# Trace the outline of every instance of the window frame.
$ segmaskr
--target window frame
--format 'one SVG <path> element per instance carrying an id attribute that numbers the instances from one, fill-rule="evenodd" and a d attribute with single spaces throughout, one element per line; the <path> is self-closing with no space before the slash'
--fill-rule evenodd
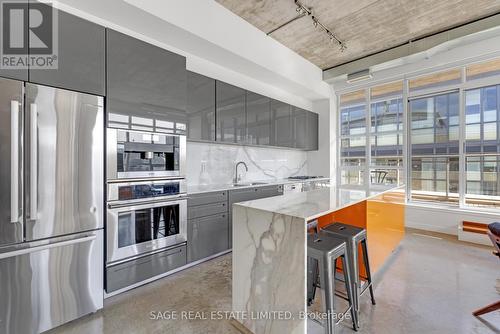
<path id="1" fill-rule="evenodd" d="M 406 186 L 406 203 L 422 204 L 439 207 L 450 207 L 467 210 L 498 213 L 498 207 L 494 206 L 488 207 L 475 206 L 466 203 L 467 169 L 467 159 L 465 152 L 466 134 L 466 91 L 500 85 L 500 74 L 493 75 L 480 78 L 473 78 L 467 82 L 467 70 L 469 66 L 496 60 L 500 60 L 499 55 L 488 58 L 480 58 L 476 61 L 463 62 L 459 65 L 450 65 L 428 70 L 421 71 L 415 75 L 403 75 L 399 78 L 392 78 L 388 80 L 380 80 L 375 83 L 360 85 L 337 92 L 337 110 L 336 119 L 338 123 L 337 130 L 337 185 L 339 189 L 351 189 L 364 190 L 367 194 L 376 187 L 370 183 L 370 170 L 375 167 L 371 160 L 371 137 L 378 132 L 371 132 L 372 103 L 389 100 L 401 97 L 403 106 L 403 147 L 402 154 L 404 179 Z M 412 168 L 411 162 L 413 157 L 411 149 L 411 130 L 410 101 L 416 98 L 422 98 L 428 96 L 440 95 L 458 90 L 459 140 L 459 174 L 458 205 L 445 202 L 424 202 L 412 200 L 411 196 Z M 340 116 L 341 104 L 341 95 L 364 90 L 366 98 L 365 102 L 366 106 L 365 111 L 366 129 L 365 134 L 366 138 L 365 165 L 360 167 L 356 166 L 343 167 L 341 163 L 341 140 L 346 137 L 341 136 L 341 123 Z M 417 78 L 451 70 L 459 69 L 461 74 L 460 83 L 456 83 L 409 92 L 409 82 Z M 371 99 L 371 89 L 377 86 L 392 83 L 402 81 L 403 90 L 401 95 Z M 364 184 L 360 186 L 346 185 L 341 185 L 341 169 L 352 169 L 364 170 Z M 478 153 L 471 153 L 467 156 L 476 155 Z M 500 133 L 499 128 L 496 133 Z"/>

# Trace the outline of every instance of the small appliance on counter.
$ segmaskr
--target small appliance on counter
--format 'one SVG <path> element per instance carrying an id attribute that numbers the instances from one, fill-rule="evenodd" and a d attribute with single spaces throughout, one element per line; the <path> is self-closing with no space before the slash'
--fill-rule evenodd
<path id="1" fill-rule="evenodd" d="M 106 267 L 106 291 L 108 295 L 115 294 L 156 279 L 175 269 L 187 264 L 186 248 L 187 236 L 187 199 L 185 173 L 186 151 L 186 137 L 183 135 L 112 128 L 108 124 L 107 151 L 107 232 Z"/>
<path id="2" fill-rule="evenodd" d="M 321 176 L 292 176 L 287 179 L 296 182 L 287 184 L 284 185 L 284 193 L 297 193 L 304 192 L 325 187 L 329 186 L 329 180 L 328 180 Z"/>

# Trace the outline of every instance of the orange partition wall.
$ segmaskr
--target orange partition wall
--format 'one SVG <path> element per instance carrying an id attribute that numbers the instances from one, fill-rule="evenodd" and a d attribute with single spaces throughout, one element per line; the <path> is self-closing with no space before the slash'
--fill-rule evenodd
<path id="1" fill-rule="evenodd" d="M 367 200 L 367 226 L 366 224 L 371 271 L 374 273 L 379 270 L 400 243 L 404 237 L 405 231 L 405 198 L 404 191 L 389 192 L 379 195 L 374 198 Z"/>
<path id="2" fill-rule="evenodd" d="M 335 222 L 339 222 L 356 226 L 366 228 L 367 232 L 368 248 L 372 274 L 379 270 L 404 237 L 405 204 L 404 197 L 404 190 L 399 189 L 394 191 L 384 193 L 375 197 L 349 206 L 319 218 L 318 221 L 319 228 L 324 227 Z M 361 258 L 359 259 L 360 275 L 365 276 L 364 266 Z"/>

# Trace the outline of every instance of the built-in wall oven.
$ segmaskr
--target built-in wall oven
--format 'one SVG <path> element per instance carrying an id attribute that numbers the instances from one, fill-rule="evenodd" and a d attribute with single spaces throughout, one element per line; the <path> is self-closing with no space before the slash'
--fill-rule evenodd
<path id="1" fill-rule="evenodd" d="M 107 133 L 107 177 L 108 181 L 112 180 L 131 179 L 158 178 L 181 178 L 185 177 L 186 152 L 186 136 L 181 135 L 113 128 L 108 128 Z"/>
<path id="2" fill-rule="evenodd" d="M 172 180 L 173 179 L 120 183 L 108 183 L 107 237 L 107 266 L 163 249 L 185 243 L 187 239 L 187 211 L 186 186 L 184 179 Z"/>

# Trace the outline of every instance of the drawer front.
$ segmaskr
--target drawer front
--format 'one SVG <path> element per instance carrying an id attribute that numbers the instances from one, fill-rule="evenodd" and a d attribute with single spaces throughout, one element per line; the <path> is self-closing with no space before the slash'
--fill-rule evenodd
<path id="1" fill-rule="evenodd" d="M 188 221 L 188 262 L 196 261 L 224 251 L 228 249 L 228 231 L 229 227 L 228 214 L 224 213 L 220 214 Z"/>
<path id="2" fill-rule="evenodd" d="M 183 245 L 166 251 L 150 255 L 114 266 L 106 268 L 107 278 L 106 291 L 109 293 L 148 279 L 175 269 L 184 265 L 187 263 L 186 250 L 186 246 Z"/>
<path id="3" fill-rule="evenodd" d="M 283 193 L 283 185 L 274 185 L 272 186 L 268 186 L 260 188 L 258 192 L 258 198 L 264 198 L 269 197 L 282 195 Z"/>
<path id="4" fill-rule="evenodd" d="M 255 187 L 256 188 L 251 188 L 235 190 L 230 191 L 229 196 L 229 201 L 230 205 L 240 202 L 252 200 L 258 198 L 258 194 L 259 188 Z"/>
<path id="5" fill-rule="evenodd" d="M 195 194 L 189 195 L 188 200 L 188 206 L 195 206 L 202 205 L 227 201 L 228 197 L 228 192 L 226 191 L 218 191 L 220 192 L 215 192 Z"/>
<path id="6" fill-rule="evenodd" d="M 222 202 L 218 203 L 215 203 L 203 205 L 188 207 L 188 219 L 194 219 L 207 216 L 223 213 L 227 212 L 227 202 Z"/>

